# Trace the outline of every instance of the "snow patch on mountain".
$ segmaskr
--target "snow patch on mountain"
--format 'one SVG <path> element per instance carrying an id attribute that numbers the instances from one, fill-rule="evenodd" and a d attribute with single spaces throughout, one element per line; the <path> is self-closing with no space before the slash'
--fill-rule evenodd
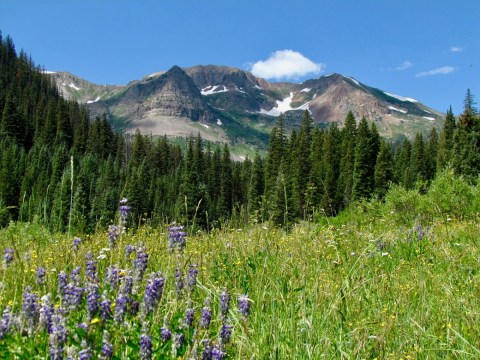
<path id="1" fill-rule="evenodd" d="M 311 91 L 311 88 L 305 88 L 301 90 L 299 91 L 301 92 L 307 92 Z"/>
<path id="2" fill-rule="evenodd" d="M 423 116 L 423 118 L 428 120 L 433 121 L 436 119 L 432 117 Z"/>
<path id="3" fill-rule="evenodd" d="M 346 77 L 355 83 L 356 85 L 361 86 L 361 84 L 355 79 L 351 77 Z"/>
<path id="4" fill-rule="evenodd" d="M 99 101 L 100 100 L 100 96 L 99 96 L 94 100 L 90 100 L 85 103 L 89 104 L 94 103 Z"/>
<path id="5" fill-rule="evenodd" d="M 394 94 L 383 91 L 385 92 L 383 93 L 391 97 L 401 101 L 406 101 L 415 103 L 418 102 L 418 101 L 412 98 L 410 98 Z"/>
<path id="6" fill-rule="evenodd" d="M 301 107 L 293 108 L 292 109 L 291 104 L 293 97 L 293 92 L 291 92 L 289 96 L 282 100 L 276 100 L 276 102 L 277 106 L 269 110 L 261 109 L 258 113 L 271 116 L 279 116 L 279 115 L 288 111 L 297 110 L 306 110 L 310 111 L 309 106 L 309 102 L 306 103 L 300 106 Z"/>
<path id="7" fill-rule="evenodd" d="M 73 82 L 68 85 L 68 86 L 78 91 L 79 90 L 82 88 L 78 87 L 77 87 Z"/>
<path id="8" fill-rule="evenodd" d="M 392 106 L 388 106 L 389 109 L 392 110 L 403 113 L 404 114 L 408 113 L 407 112 L 406 110 L 399 109 Z"/>
<path id="9" fill-rule="evenodd" d="M 201 94 L 205 96 L 206 96 L 218 93 L 227 92 L 228 90 L 226 86 L 222 85 L 216 85 L 212 86 L 208 86 L 202 89 L 201 90 Z M 223 87 L 223 89 L 218 89 L 221 87 Z"/>
<path id="10" fill-rule="evenodd" d="M 216 121 L 217 125 L 221 126 L 222 125 L 223 125 L 222 121 L 219 119 L 217 119 L 217 123 Z"/>

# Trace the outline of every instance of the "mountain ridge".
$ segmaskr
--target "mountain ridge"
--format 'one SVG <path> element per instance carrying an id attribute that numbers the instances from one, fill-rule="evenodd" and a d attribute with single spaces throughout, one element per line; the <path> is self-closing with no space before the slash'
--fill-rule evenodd
<path id="1" fill-rule="evenodd" d="M 428 132 L 432 126 L 440 127 L 444 118 L 443 114 L 413 99 L 368 86 L 352 77 L 334 73 L 300 83 L 272 82 L 256 77 L 249 72 L 234 67 L 211 65 L 198 65 L 184 68 L 173 66 L 170 70 L 151 74 L 122 86 L 97 85 L 65 72 L 50 73 L 64 96 L 85 104 L 93 117 L 105 113 L 116 128 L 133 133 L 137 128 L 142 132 L 157 135 L 187 136 L 199 132 L 206 140 L 231 143 L 242 142 L 257 146 L 264 146 L 269 133 L 278 115 L 284 114 L 287 126 L 291 129 L 297 127 L 305 110 L 309 112 L 317 126 L 326 126 L 333 123 L 341 124 L 350 110 L 359 121 L 363 117 L 376 124 L 381 135 L 391 138 L 405 137 L 413 138 L 417 132 Z"/>

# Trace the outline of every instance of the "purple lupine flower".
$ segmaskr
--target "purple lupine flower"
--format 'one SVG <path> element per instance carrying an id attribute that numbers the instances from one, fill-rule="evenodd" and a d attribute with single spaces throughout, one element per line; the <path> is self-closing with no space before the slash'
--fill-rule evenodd
<path id="1" fill-rule="evenodd" d="M 115 308 L 114 319 L 116 322 L 123 323 L 125 316 L 127 305 L 129 298 L 120 293 L 117 298 L 116 304 Z"/>
<path id="2" fill-rule="evenodd" d="M 37 301 L 38 299 L 38 295 L 30 292 L 31 288 L 27 287 L 24 292 L 23 297 L 22 311 L 23 315 L 27 322 L 29 330 L 29 332 L 33 332 L 33 327 L 37 324 L 39 316 L 39 305 Z"/>
<path id="3" fill-rule="evenodd" d="M 64 297 L 67 284 L 67 274 L 63 271 L 61 271 L 58 276 L 58 285 L 57 283 L 58 292 L 62 297 L 63 295 Z"/>
<path id="4" fill-rule="evenodd" d="M 250 307 L 251 301 L 248 297 L 247 295 L 240 295 L 238 298 L 238 309 L 239 313 L 245 317 L 246 317 L 249 315 L 250 311 Z"/>
<path id="5" fill-rule="evenodd" d="M 212 315 L 211 309 L 209 305 L 211 300 L 207 299 L 203 308 L 202 307 L 201 317 L 199 321 L 200 328 L 201 327 L 207 329 L 208 329 L 209 326 L 211 321 Z"/>
<path id="6" fill-rule="evenodd" d="M 127 296 L 131 295 L 134 283 L 133 277 L 129 275 L 125 275 L 122 279 L 122 284 L 119 291 L 124 295 Z"/>
<path id="7" fill-rule="evenodd" d="M 201 359 L 202 360 L 211 360 L 211 356 L 212 349 L 211 340 L 209 339 L 204 339 L 203 341 L 202 339 L 203 349 Z"/>
<path id="8" fill-rule="evenodd" d="M 74 252 L 77 252 L 82 241 L 80 238 L 76 237 L 74 238 L 73 239 L 72 244 L 72 248 Z"/>
<path id="9" fill-rule="evenodd" d="M 66 319 L 59 313 L 57 313 L 52 316 L 52 330 L 49 337 L 49 341 L 50 353 L 52 360 L 58 360 L 63 359 L 64 346 L 67 340 L 68 330 L 66 324 Z"/>
<path id="10" fill-rule="evenodd" d="M 88 319 L 92 319 L 99 310 L 99 300 L 100 298 L 98 285 L 91 283 L 87 285 L 87 305 Z"/>
<path id="11" fill-rule="evenodd" d="M 230 294 L 225 290 L 221 293 L 220 298 L 220 313 L 223 319 L 224 318 L 227 316 L 229 310 L 231 297 L 230 298 Z"/>
<path id="12" fill-rule="evenodd" d="M 140 338 L 140 359 L 144 360 L 148 360 L 151 359 L 152 355 L 152 340 L 150 336 L 145 334 L 142 334 Z"/>
<path id="13" fill-rule="evenodd" d="M 211 352 L 211 359 L 214 360 L 223 360 L 226 354 L 219 346 L 217 343 L 212 349 Z"/>
<path id="14" fill-rule="evenodd" d="M 82 267 L 78 266 L 71 271 L 70 278 L 70 282 L 77 286 L 79 286 L 80 282 L 81 282 L 80 275 L 81 268 Z"/>
<path id="15" fill-rule="evenodd" d="M 165 278 L 161 276 L 161 273 L 152 273 L 151 278 L 147 281 L 147 285 L 144 294 L 142 308 L 142 315 L 145 316 L 154 311 L 158 303 L 161 299 L 163 293 L 163 289 L 165 282 Z"/>
<path id="16" fill-rule="evenodd" d="M 136 247 L 129 244 L 127 244 L 125 248 L 125 259 L 128 260 L 129 260 L 132 253 L 135 252 L 136 252 Z"/>
<path id="17" fill-rule="evenodd" d="M 180 251 L 182 251 L 186 245 L 186 239 L 187 233 L 183 231 L 183 226 L 174 226 L 167 229 L 169 230 L 168 241 L 168 248 L 172 251 L 176 249 Z"/>
<path id="18" fill-rule="evenodd" d="M 115 266 L 109 267 L 107 268 L 106 275 L 106 283 L 110 285 L 110 289 L 112 290 L 116 289 L 119 284 L 120 279 L 119 274 L 119 270 L 116 264 Z"/>
<path id="19" fill-rule="evenodd" d="M 81 343 L 82 349 L 79 353 L 79 360 L 88 360 L 92 359 L 92 351 L 88 344 L 84 339 Z"/>
<path id="20" fill-rule="evenodd" d="M 198 273 L 197 264 L 191 264 L 189 267 L 189 271 L 187 277 L 187 287 L 190 292 L 192 292 L 196 284 L 196 281 Z"/>
<path id="21" fill-rule="evenodd" d="M 6 305 L 8 306 L 4 309 L 2 318 L 0 322 L 0 340 L 2 340 L 7 332 L 9 327 L 11 316 L 11 310 L 10 306 Z"/>
<path id="22" fill-rule="evenodd" d="M 100 302 L 100 318 L 106 321 L 110 320 L 112 316 L 111 307 L 111 302 L 109 299 L 105 298 Z"/>
<path id="23" fill-rule="evenodd" d="M 119 203 L 120 203 L 119 210 L 120 222 L 122 225 L 126 223 L 127 220 L 131 209 L 129 205 L 128 207 L 128 199 L 124 198 L 122 198 Z"/>
<path id="24" fill-rule="evenodd" d="M 137 250 L 137 257 L 138 258 L 133 261 L 134 271 L 134 278 L 137 283 L 141 281 L 143 278 L 144 272 L 146 271 L 148 264 L 148 260 L 149 256 L 144 247 L 142 247 Z"/>
<path id="25" fill-rule="evenodd" d="M 36 270 L 36 284 L 42 286 L 45 284 L 45 280 L 46 272 L 44 268 L 42 267 L 37 267 Z"/>
<path id="26" fill-rule="evenodd" d="M 91 259 L 87 261 L 86 266 L 86 270 L 85 274 L 88 280 L 89 279 L 91 281 L 96 281 L 97 279 L 97 261 Z"/>
<path id="27" fill-rule="evenodd" d="M 184 324 L 185 326 L 190 327 L 193 325 L 194 319 L 194 309 L 192 308 L 187 308 L 185 311 L 185 315 Z"/>
<path id="28" fill-rule="evenodd" d="M 185 339 L 185 335 L 182 333 L 176 333 L 175 335 L 174 333 L 173 339 L 174 345 L 177 349 L 181 348 L 183 344 Z"/>
<path id="29" fill-rule="evenodd" d="M 77 310 L 81 302 L 83 295 L 84 289 L 75 285 L 71 283 L 69 283 L 66 288 L 65 290 L 65 294 L 63 298 L 64 304 L 67 310 Z"/>
<path id="30" fill-rule="evenodd" d="M 180 268 L 176 268 L 175 277 L 175 282 L 176 292 L 177 296 L 180 296 L 184 287 L 184 279 L 183 274 Z"/>
<path id="31" fill-rule="evenodd" d="M 233 326 L 228 322 L 224 322 L 220 330 L 220 334 L 219 335 L 221 344 L 226 345 L 230 340 L 232 332 Z"/>
<path id="32" fill-rule="evenodd" d="M 80 329 L 86 332 L 88 332 L 88 328 L 89 328 L 87 323 L 85 322 L 81 322 L 76 325 L 76 328 Z"/>
<path id="33" fill-rule="evenodd" d="M 106 329 L 103 334 L 102 341 L 101 356 L 100 358 L 104 360 L 108 360 L 112 358 L 113 354 L 113 346 L 111 342 L 110 341 L 110 335 Z"/>
<path id="34" fill-rule="evenodd" d="M 165 324 L 164 324 L 161 329 L 161 333 L 160 331 L 162 341 L 166 342 L 167 341 L 171 339 L 172 335 L 171 331 L 168 328 Z"/>
<path id="35" fill-rule="evenodd" d="M 54 310 L 53 306 L 51 302 L 51 294 L 46 294 L 48 295 L 44 295 L 41 299 L 41 306 L 39 312 L 39 323 L 41 327 L 42 328 L 50 333 L 52 329 L 52 316 L 54 312 Z"/>
<path id="36" fill-rule="evenodd" d="M 10 248 L 5 248 L 4 253 L 4 263 L 7 268 L 14 259 L 14 249 Z"/>
<path id="37" fill-rule="evenodd" d="M 121 232 L 121 231 L 120 227 L 116 226 L 117 225 L 110 224 L 108 230 L 108 235 L 110 247 L 113 248 L 115 247 L 119 236 L 120 236 Z"/>

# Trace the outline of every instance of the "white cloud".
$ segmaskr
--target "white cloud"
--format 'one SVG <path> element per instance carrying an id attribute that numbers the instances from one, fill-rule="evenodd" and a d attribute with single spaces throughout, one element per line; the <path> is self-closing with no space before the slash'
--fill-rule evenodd
<path id="1" fill-rule="evenodd" d="M 413 63 L 407 60 L 405 61 L 394 69 L 397 71 L 400 71 L 405 70 L 413 66 Z"/>
<path id="2" fill-rule="evenodd" d="M 454 70 L 455 72 L 455 68 L 451 66 L 446 66 L 438 68 L 423 72 L 418 73 L 414 76 L 419 77 L 428 76 L 439 75 L 448 74 L 453 72 Z"/>
<path id="3" fill-rule="evenodd" d="M 459 52 L 463 51 L 463 48 L 462 47 L 458 47 L 452 46 L 450 49 L 451 52 Z"/>
<path id="4" fill-rule="evenodd" d="M 251 72 L 256 76 L 268 79 L 293 79 L 302 77 L 311 74 L 317 74 L 324 70 L 326 64 L 319 63 L 315 63 L 300 53 L 292 50 L 279 50 L 272 53 L 268 59 L 255 62 L 251 67 Z"/>

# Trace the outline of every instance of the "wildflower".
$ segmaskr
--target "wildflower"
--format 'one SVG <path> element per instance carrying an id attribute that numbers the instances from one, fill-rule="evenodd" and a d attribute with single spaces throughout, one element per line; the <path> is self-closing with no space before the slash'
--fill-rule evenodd
<path id="1" fill-rule="evenodd" d="M 180 268 L 176 268 L 175 277 L 175 282 L 176 292 L 177 296 L 180 296 L 182 291 L 184 287 L 183 273 L 181 272 Z"/>
<path id="2" fill-rule="evenodd" d="M 14 258 L 14 249 L 10 248 L 6 248 L 4 251 L 4 263 L 7 268 L 13 260 Z"/>
<path id="3" fill-rule="evenodd" d="M 46 272 L 44 268 L 42 267 L 37 267 L 36 270 L 36 284 L 43 286 L 45 283 L 45 278 Z"/>
<path id="4" fill-rule="evenodd" d="M 202 355 L 201 359 L 204 360 L 210 360 L 212 355 L 212 349 L 211 340 L 209 339 L 204 339 L 203 341 L 202 339 L 203 347 Z"/>
<path id="5" fill-rule="evenodd" d="M 128 260 L 130 259 L 130 255 L 134 252 L 136 252 L 136 247 L 129 244 L 127 244 L 125 248 L 125 259 Z"/>
<path id="6" fill-rule="evenodd" d="M 117 322 L 123 323 L 126 311 L 128 300 L 129 298 L 120 293 L 117 298 L 116 304 L 115 308 L 114 319 Z"/>
<path id="7" fill-rule="evenodd" d="M 182 251 L 184 248 L 186 244 L 186 239 L 187 233 L 182 231 L 183 230 L 183 226 L 174 226 L 167 229 L 169 230 L 168 241 L 168 248 L 172 251 L 176 249 L 180 251 Z"/>
<path id="8" fill-rule="evenodd" d="M 242 316 L 246 317 L 249 315 L 250 311 L 250 304 L 251 300 L 249 299 L 247 295 L 240 295 L 238 298 L 238 310 Z"/>
<path id="9" fill-rule="evenodd" d="M 112 315 L 111 312 L 111 301 L 108 299 L 104 298 L 100 303 L 100 318 L 106 321 L 110 320 Z"/>
<path id="10" fill-rule="evenodd" d="M 84 290 L 84 289 L 75 285 L 76 284 L 69 283 L 66 288 L 65 290 L 65 294 L 63 298 L 65 306 L 68 310 L 77 310 L 81 302 Z"/>
<path id="11" fill-rule="evenodd" d="M 110 247 L 114 248 L 116 245 L 117 240 L 121 233 L 121 229 L 118 226 L 111 224 L 108 229 L 108 235 Z"/>
<path id="12" fill-rule="evenodd" d="M 128 296 L 132 293 L 133 286 L 134 280 L 133 282 L 133 277 L 129 275 L 127 275 L 123 277 L 122 284 L 119 291 L 123 294 L 123 295 Z"/>
<path id="13" fill-rule="evenodd" d="M 171 332 L 166 325 L 163 325 L 160 332 L 161 338 L 163 342 L 170 340 L 172 336 L 172 334 Z"/>
<path id="14" fill-rule="evenodd" d="M 187 277 L 187 287 L 189 290 L 191 292 L 195 286 L 198 273 L 197 264 L 191 264 L 189 267 L 189 271 Z"/>
<path id="15" fill-rule="evenodd" d="M 99 310 L 99 300 L 100 298 L 98 286 L 95 284 L 89 284 L 88 286 L 87 299 L 87 306 L 88 318 L 90 319 L 94 317 L 95 315 Z"/>
<path id="16" fill-rule="evenodd" d="M 67 274 L 63 271 L 61 271 L 58 276 L 58 285 L 57 283 L 58 292 L 62 297 L 63 295 L 64 297 L 67 284 Z"/>
<path id="17" fill-rule="evenodd" d="M 214 360 L 223 360 L 225 356 L 226 353 L 220 348 L 218 344 L 217 344 L 212 348 L 211 353 L 211 359 Z"/>
<path id="18" fill-rule="evenodd" d="M 136 282 L 140 282 L 143 278 L 144 272 L 146 271 L 148 264 L 148 260 L 149 256 L 144 247 L 142 247 L 137 250 L 137 257 L 138 258 L 133 261 L 134 271 L 134 278 Z"/>
<path id="19" fill-rule="evenodd" d="M 128 312 L 129 314 L 134 316 L 137 315 L 140 307 L 140 305 L 139 301 L 136 301 L 130 298 L 129 297 L 128 305 L 129 303 Z"/>
<path id="20" fill-rule="evenodd" d="M 208 299 L 205 301 L 205 305 L 202 309 L 201 317 L 199 323 L 200 326 L 206 329 L 209 327 L 212 315 L 210 305 L 209 307 L 210 300 Z"/>
<path id="21" fill-rule="evenodd" d="M 52 330 L 50 334 L 49 339 L 50 353 L 52 360 L 56 360 L 63 359 L 64 346 L 67 340 L 68 330 L 66 324 L 66 319 L 59 313 L 57 313 L 52 316 Z"/>
<path id="22" fill-rule="evenodd" d="M 122 198 L 119 203 L 120 203 L 119 212 L 120 220 L 120 224 L 125 224 L 127 220 L 131 209 L 130 206 L 126 205 L 128 204 L 128 199 L 124 198 Z"/>
<path id="23" fill-rule="evenodd" d="M 119 277 L 119 270 L 116 264 L 111 267 L 108 267 L 106 273 L 106 283 L 110 285 L 110 289 L 112 290 L 116 289 L 118 285 L 120 280 Z"/>
<path id="24" fill-rule="evenodd" d="M 70 278 L 70 282 L 71 282 L 77 286 L 79 286 L 80 282 L 80 275 L 81 267 L 79 266 L 75 268 L 71 271 Z"/>
<path id="25" fill-rule="evenodd" d="M 52 316 L 54 312 L 54 310 L 53 306 L 51 302 L 51 294 L 48 294 L 41 297 L 41 306 L 39 312 L 39 323 L 41 327 L 42 328 L 50 333 L 52 329 Z"/>
<path id="26" fill-rule="evenodd" d="M 72 248 L 74 252 L 77 252 L 82 241 L 80 238 L 76 237 L 74 238 L 73 239 L 72 244 Z"/>
<path id="27" fill-rule="evenodd" d="M 142 334 L 140 338 L 140 359 L 144 360 L 148 360 L 151 359 L 152 355 L 152 341 L 151 337 L 145 334 Z"/>
<path id="28" fill-rule="evenodd" d="M 230 294 L 225 290 L 221 293 L 220 298 L 220 313 L 222 317 L 223 318 L 227 316 L 229 310 L 231 297 L 230 298 Z"/>
<path id="29" fill-rule="evenodd" d="M 88 332 L 88 324 L 84 322 L 78 324 L 75 326 L 79 329 L 82 329 L 83 331 Z"/>
<path id="30" fill-rule="evenodd" d="M 103 334 L 102 340 L 101 357 L 99 358 L 106 360 L 111 359 L 113 355 L 113 346 L 111 342 L 110 341 L 110 336 L 107 330 L 105 330 Z"/>
<path id="31" fill-rule="evenodd" d="M 231 336 L 233 327 L 229 322 L 224 322 L 220 330 L 220 334 L 219 335 L 221 344 L 225 345 L 226 344 L 230 341 Z"/>
<path id="32" fill-rule="evenodd" d="M 185 316 L 184 325 L 188 327 L 190 327 L 193 325 L 194 317 L 194 309 L 192 308 L 187 308 L 185 311 Z"/>
<path id="33" fill-rule="evenodd" d="M 0 340 L 4 338 L 5 335 L 8 330 L 10 322 L 11 314 L 11 310 L 10 306 L 6 305 L 8 306 L 4 309 L 2 318 L 0 322 Z"/>
<path id="34" fill-rule="evenodd" d="M 38 320 L 39 314 L 39 307 L 37 302 L 38 296 L 35 294 L 30 292 L 31 289 L 27 287 L 24 292 L 23 297 L 22 311 L 23 315 L 27 322 L 29 332 L 33 332 L 33 329 L 36 324 Z"/>
<path id="35" fill-rule="evenodd" d="M 96 281 L 97 279 L 97 272 L 96 274 L 97 267 L 97 263 L 95 260 L 91 259 L 87 261 L 86 266 L 86 270 L 85 274 L 88 279 L 92 281 Z"/>
<path id="36" fill-rule="evenodd" d="M 163 288 L 165 283 L 165 278 L 159 273 L 155 274 L 155 273 L 151 275 L 151 278 L 147 281 L 147 285 L 144 293 L 143 302 L 142 313 L 145 317 L 147 315 L 155 309 L 162 296 L 163 292 Z"/>
<path id="37" fill-rule="evenodd" d="M 81 343 L 82 349 L 79 353 L 79 360 L 88 360 L 92 359 L 92 351 L 88 344 L 84 339 Z"/>

